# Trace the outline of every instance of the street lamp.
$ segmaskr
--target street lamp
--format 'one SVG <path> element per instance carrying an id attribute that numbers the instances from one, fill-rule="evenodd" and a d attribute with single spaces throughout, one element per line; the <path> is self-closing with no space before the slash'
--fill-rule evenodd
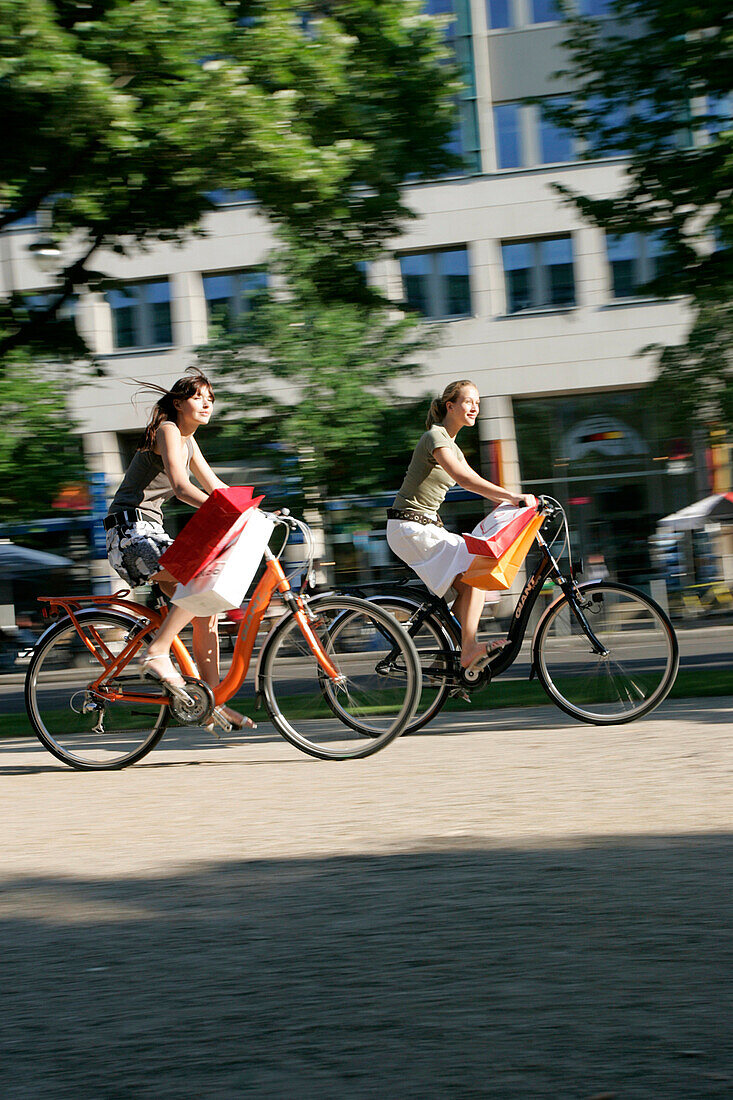
<path id="1" fill-rule="evenodd" d="M 28 246 L 28 250 L 31 254 L 36 262 L 38 267 L 46 274 L 50 274 L 57 270 L 62 253 L 55 241 L 48 237 L 43 237 Z"/>

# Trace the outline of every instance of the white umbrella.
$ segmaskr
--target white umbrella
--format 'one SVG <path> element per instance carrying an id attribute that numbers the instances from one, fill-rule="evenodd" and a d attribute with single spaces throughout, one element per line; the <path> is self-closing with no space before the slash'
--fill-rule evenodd
<path id="1" fill-rule="evenodd" d="M 69 558 L 20 546 L 5 539 L 0 539 L 0 579 L 14 578 L 23 575 L 41 574 L 46 571 L 58 569 L 74 565 Z"/>
<path id="2" fill-rule="evenodd" d="M 699 529 L 704 527 L 708 522 L 716 522 L 733 521 L 733 491 L 721 494 L 715 494 L 703 499 L 659 520 L 658 527 L 679 531 Z"/>

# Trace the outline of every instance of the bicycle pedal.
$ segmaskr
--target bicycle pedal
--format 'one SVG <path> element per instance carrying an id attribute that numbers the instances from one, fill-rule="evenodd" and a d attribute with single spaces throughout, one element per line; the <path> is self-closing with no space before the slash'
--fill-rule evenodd
<path id="1" fill-rule="evenodd" d="M 231 733 L 234 728 L 232 724 L 223 713 L 220 708 L 216 707 L 212 713 L 212 726 L 218 726 L 226 733 Z M 219 736 L 216 732 L 216 730 L 212 728 L 215 736 Z"/>
<path id="2" fill-rule="evenodd" d="M 467 702 L 471 702 L 471 697 L 469 693 L 465 688 L 457 687 L 450 691 L 450 697 L 460 698 Z"/>

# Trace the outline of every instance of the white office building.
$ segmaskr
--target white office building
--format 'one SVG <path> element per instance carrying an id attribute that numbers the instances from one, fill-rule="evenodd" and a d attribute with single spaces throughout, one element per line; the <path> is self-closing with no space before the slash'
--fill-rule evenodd
<path id="1" fill-rule="evenodd" d="M 482 472 L 513 488 L 551 492 L 569 504 L 572 522 L 588 553 L 602 547 L 611 568 L 621 573 L 632 543 L 642 543 L 659 517 L 704 494 L 688 440 L 658 439 L 653 409 L 645 407 L 642 387 L 653 377 L 652 356 L 638 354 L 648 344 L 678 340 L 687 324 L 684 302 L 643 299 L 637 290 L 652 274 L 658 253 L 653 235 L 612 239 L 586 223 L 551 188 L 557 182 L 594 195 L 612 194 L 624 174 L 623 158 L 580 161 L 572 140 L 543 119 L 540 108 L 522 103 L 526 96 L 558 96 L 568 90 L 550 78 L 562 61 L 558 46 L 564 33 L 551 0 L 431 0 L 429 10 L 455 12 L 454 36 L 469 79 L 455 141 L 468 163 L 462 176 L 406 187 L 406 201 L 419 214 L 368 273 L 395 300 L 408 300 L 441 328 L 441 347 L 431 352 L 424 378 L 405 382 L 414 392 L 439 391 L 453 378 L 474 378 L 482 398 L 480 430 Z M 253 202 L 225 200 L 204 222 L 205 238 L 193 238 L 183 247 L 160 245 L 129 258 L 101 255 L 94 265 L 125 284 L 125 290 L 80 296 L 77 323 L 104 363 L 107 377 L 78 389 L 73 398 L 91 471 L 103 472 L 112 491 L 121 477 L 131 435 L 143 422 L 146 407 L 133 404 L 130 378 L 171 383 L 192 360 L 192 348 L 206 341 L 211 308 L 245 309 L 273 242 L 272 230 Z M 4 289 L 42 290 L 42 281 L 27 250 L 36 230 L 20 228 L 1 236 Z M 604 0 L 579 0 L 584 11 L 602 13 Z"/>

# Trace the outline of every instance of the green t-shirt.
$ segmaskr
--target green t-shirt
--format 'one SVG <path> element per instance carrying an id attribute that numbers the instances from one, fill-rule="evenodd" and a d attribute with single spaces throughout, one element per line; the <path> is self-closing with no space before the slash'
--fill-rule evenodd
<path id="1" fill-rule="evenodd" d="M 399 510 L 413 510 L 426 515 L 436 515 L 448 491 L 455 483 L 452 479 L 436 462 L 433 453 L 437 448 L 445 447 L 454 452 L 459 458 L 463 458 L 463 453 L 442 425 L 435 424 L 422 435 L 414 451 L 401 487 L 395 499 L 393 507 Z"/>

